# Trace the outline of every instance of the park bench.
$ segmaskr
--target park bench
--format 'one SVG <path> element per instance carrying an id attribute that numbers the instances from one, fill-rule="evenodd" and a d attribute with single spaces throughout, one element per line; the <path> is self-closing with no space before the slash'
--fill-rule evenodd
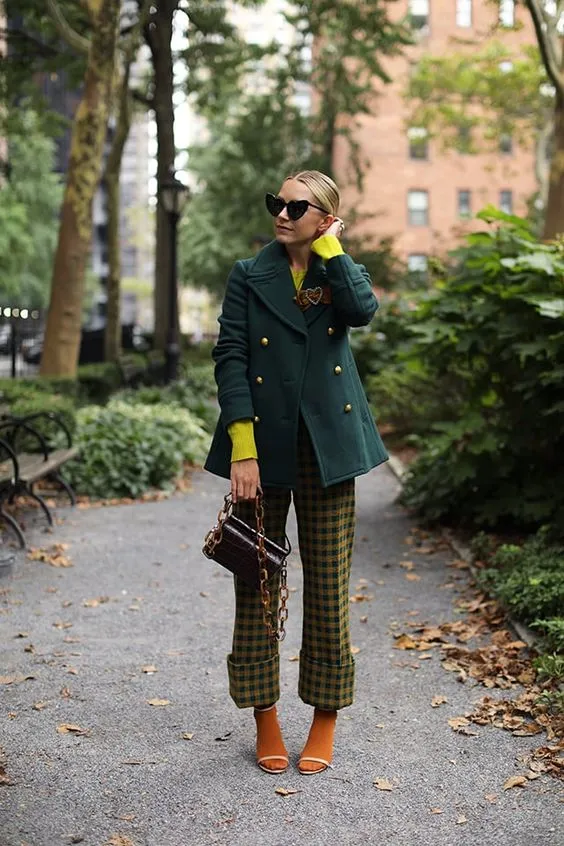
<path id="1" fill-rule="evenodd" d="M 22 528 L 12 515 L 5 510 L 5 502 L 12 504 L 17 496 L 25 495 L 36 501 L 45 515 L 50 526 L 54 525 L 52 516 L 44 498 L 34 489 L 35 483 L 47 478 L 57 481 L 68 495 L 72 505 L 76 502 L 75 495 L 71 487 L 61 474 L 60 469 L 66 462 L 78 455 L 79 451 L 72 443 L 72 437 L 68 428 L 60 416 L 52 412 L 38 412 L 24 417 L 4 417 L 0 422 L 0 472 L 0 515 L 15 531 L 21 547 L 25 548 L 25 539 Z M 67 445 L 59 448 L 53 447 L 47 438 L 32 424 L 41 419 L 48 420 L 61 430 Z M 17 443 L 26 435 L 25 447 L 21 449 Z M 35 452 L 29 449 L 30 438 L 33 450 L 35 444 L 39 451 Z"/>

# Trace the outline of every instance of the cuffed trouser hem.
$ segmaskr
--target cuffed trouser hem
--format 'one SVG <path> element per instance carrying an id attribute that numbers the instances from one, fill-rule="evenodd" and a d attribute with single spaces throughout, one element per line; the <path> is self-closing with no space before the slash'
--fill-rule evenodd
<path id="1" fill-rule="evenodd" d="M 355 667 L 354 659 L 352 657 L 349 663 L 337 665 L 320 662 L 310 658 L 301 651 L 300 656 L 300 665 L 298 695 L 305 703 L 324 710 L 337 710 L 351 705 L 354 697 Z"/>
<path id="2" fill-rule="evenodd" d="M 277 654 L 265 661 L 254 663 L 245 663 L 241 664 L 233 662 L 232 653 L 227 658 L 230 695 L 238 708 L 254 707 L 260 707 L 272 704 L 278 700 L 280 695 L 279 674 L 279 655 Z"/>

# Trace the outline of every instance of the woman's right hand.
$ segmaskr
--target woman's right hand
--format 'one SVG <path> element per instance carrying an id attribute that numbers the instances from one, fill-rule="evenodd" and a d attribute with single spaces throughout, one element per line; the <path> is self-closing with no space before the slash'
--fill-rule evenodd
<path id="1" fill-rule="evenodd" d="M 260 478 L 258 461 L 252 458 L 236 461 L 231 463 L 231 492 L 233 504 L 240 500 L 252 500 L 256 498 L 258 488 L 260 488 Z"/>

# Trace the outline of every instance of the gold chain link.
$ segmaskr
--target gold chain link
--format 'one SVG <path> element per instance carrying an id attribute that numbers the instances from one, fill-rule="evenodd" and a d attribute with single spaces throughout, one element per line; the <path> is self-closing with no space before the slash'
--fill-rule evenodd
<path id="1" fill-rule="evenodd" d="M 267 566 L 267 554 L 265 546 L 264 517 L 264 509 L 262 495 L 258 494 L 255 501 L 256 531 L 261 603 L 264 621 L 268 636 L 273 641 L 283 641 L 286 635 L 285 624 L 288 618 L 288 607 L 289 591 L 287 585 L 287 569 L 285 560 L 280 570 L 280 588 L 277 626 L 274 625 L 271 603 L 270 591 L 268 587 L 269 576 Z M 204 550 L 207 556 L 212 557 L 215 547 L 221 542 L 223 533 L 223 524 L 232 512 L 232 502 L 229 494 L 224 498 L 224 503 L 218 514 L 217 522 L 207 535 L 204 542 Z"/>

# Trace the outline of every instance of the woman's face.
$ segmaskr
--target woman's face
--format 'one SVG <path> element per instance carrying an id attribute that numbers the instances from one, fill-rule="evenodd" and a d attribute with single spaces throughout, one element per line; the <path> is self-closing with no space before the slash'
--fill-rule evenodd
<path id="1" fill-rule="evenodd" d="M 332 214 L 327 214 L 310 205 L 304 215 L 296 221 L 289 219 L 286 206 L 274 220 L 276 241 L 285 245 L 298 246 L 311 243 L 324 232 L 335 218 Z M 322 205 L 314 197 L 308 188 L 298 180 L 288 179 L 281 186 L 278 196 L 287 202 L 294 200 L 306 200 L 317 206 Z"/>

